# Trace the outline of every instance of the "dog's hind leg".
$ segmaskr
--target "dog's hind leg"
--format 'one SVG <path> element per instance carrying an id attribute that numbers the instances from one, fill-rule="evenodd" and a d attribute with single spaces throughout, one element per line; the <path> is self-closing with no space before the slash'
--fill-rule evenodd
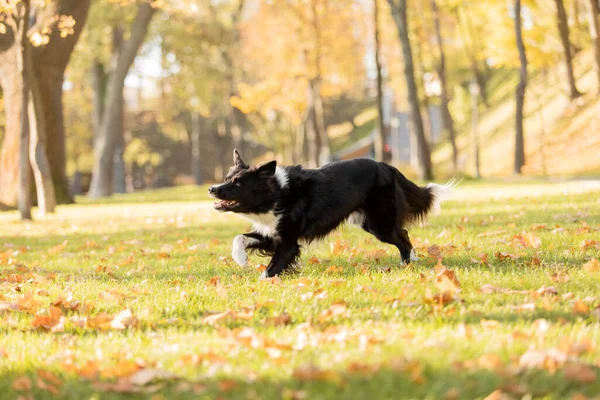
<path id="1" fill-rule="evenodd" d="M 409 238 L 407 230 L 403 228 L 402 217 L 404 213 L 403 204 L 398 198 L 394 199 L 394 191 L 391 187 L 386 190 L 382 190 L 369 198 L 364 209 L 365 218 L 363 224 L 363 229 L 372 234 L 382 242 L 394 245 L 397 247 L 400 253 L 402 262 L 407 264 L 418 259 Z"/>
<path id="2" fill-rule="evenodd" d="M 281 242 L 276 244 L 274 254 L 267 268 L 260 277 L 261 279 L 274 277 L 280 274 L 281 272 L 290 267 L 295 263 L 300 254 L 300 245 L 296 242 L 289 241 L 287 242 Z"/>
<path id="3" fill-rule="evenodd" d="M 232 249 L 232 257 L 237 264 L 243 267 L 246 267 L 248 262 L 248 257 L 247 250 L 257 250 L 264 254 L 272 255 L 275 249 L 274 240 L 259 233 L 254 232 L 250 233 L 239 235 L 234 238 Z"/>

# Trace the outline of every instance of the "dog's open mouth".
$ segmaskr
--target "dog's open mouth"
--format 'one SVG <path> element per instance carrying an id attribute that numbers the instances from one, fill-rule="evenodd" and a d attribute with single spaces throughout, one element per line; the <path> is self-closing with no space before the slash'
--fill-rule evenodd
<path id="1" fill-rule="evenodd" d="M 221 200 L 219 201 L 214 203 L 214 208 L 219 211 L 230 211 L 235 209 L 239 206 L 239 202 L 234 200 Z"/>

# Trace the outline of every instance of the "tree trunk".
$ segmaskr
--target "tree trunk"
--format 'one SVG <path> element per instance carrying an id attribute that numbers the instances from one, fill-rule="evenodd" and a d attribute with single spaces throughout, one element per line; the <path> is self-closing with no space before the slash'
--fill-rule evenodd
<path id="1" fill-rule="evenodd" d="M 412 127 L 411 131 L 416 140 L 418 150 L 420 167 L 418 173 L 420 179 L 425 180 L 429 180 L 433 179 L 433 173 L 429 145 L 426 139 L 419 104 L 419 100 L 415 78 L 411 45 L 408 28 L 406 0 L 400 0 L 397 2 L 393 0 L 388 0 L 397 29 L 402 48 L 404 63 L 404 72 L 408 93 L 408 98 L 411 111 Z"/>
<path id="2" fill-rule="evenodd" d="M 323 100 L 320 91 L 320 79 L 317 79 L 314 86 L 315 96 L 314 111 L 315 125 L 317 132 L 319 143 L 319 166 L 324 165 L 331 161 L 331 146 L 324 117 Z"/>
<path id="3" fill-rule="evenodd" d="M 21 220 L 32 220 L 32 215 L 31 211 L 32 205 L 32 187 L 30 171 L 29 144 L 29 122 L 27 113 L 29 98 L 28 71 L 25 64 L 26 52 L 27 46 L 25 45 L 19 55 L 19 66 L 21 82 L 21 103 L 20 126 L 19 159 L 19 169 L 18 204 Z M 22 45 L 28 42 L 27 34 L 30 9 L 30 0 L 25 0 L 22 4 L 22 13 L 18 36 Z"/>
<path id="4" fill-rule="evenodd" d="M 99 134 L 95 141 L 94 147 L 95 159 L 92 181 L 90 186 L 89 197 L 96 198 L 112 195 L 113 189 L 113 159 L 118 141 L 118 134 L 121 126 L 119 116 L 123 108 L 123 97 L 124 81 L 141 45 L 142 45 L 155 10 L 149 3 L 144 2 L 139 4 L 137 14 L 132 24 L 130 38 L 124 43 L 116 61 L 115 68 L 110 75 L 107 87 L 106 105 Z"/>
<path id="5" fill-rule="evenodd" d="M 119 136 L 118 134 L 117 140 L 113 162 L 113 175 L 114 193 L 122 194 L 127 192 L 126 172 L 126 167 L 124 159 L 124 155 L 126 146 L 123 129 L 122 127 Z M 120 118 L 122 125 L 123 117 L 123 113 L 122 112 Z"/>
<path id="6" fill-rule="evenodd" d="M 600 94 L 600 23 L 599 21 L 600 7 L 597 0 L 588 0 L 588 9 L 590 31 L 593 42 L 594 54 L 595 62 L 594 66 L 596 74 L 597 83 L 598 87 L 597 89 Z"/>
<path id="7" fill-rule="evenodd" d="M 521 0 L 515 0 L 515 26 L 516 42 L 519 53 L 520 65 L 520 80 L 516 90 L 516 116 L 515 139 L 514 173 L 520 174 L 523 166 L 525 165 L 524 142 L 523 121 L 524 103 L 528 77 L 527 70 L 528 61 L 527 63 L 526 50 L 523 41 L 522 32 L 521 9 Z"/>
<path id="8" fill-rule="evenodd" d="M 471 122 L 472 126 L 473 146 L 474 157 L 475 171 L 475 176 L 477 179 L 481 178 L 480 165 L 480 155 L 479 132 L 479 87 L 476 81 L 476 77 L 473 77 L 470 86 L 472 116 L 472 120 Z"/>
<path id="9" fill-rule="evenodd" d="M 385 145 L 385 131 L 383 109 L 383 81 L 380 58 L 379 15 L 379 11 L 378 0 L 373 0 L 373 15 L 374 31 L 375 53 L 375 62 L 377 77 L 377 98 L 376 98 L 378 114 L 377 125 L 377 130 L 375 136 L 375 159 L 378 161 L 384 161 Z"/>
<path id="10" fill-rule="evenodd" d="M 31 51 L 32 47 L 28 40 L 23 45 L 24 63 L 24 67 L 27 77 L 27 84 L 31 95 L 28 106 L 29 122 L 29 137 L 30 159 L 36 185 L 38 207 L 42 215 L 55 212 L 56 201 L 54 188 L 50 166 L 47 155 L 46 144 L 46 134 L 47 130 L 40 92 L 34 69 Z"/>
<path id="11" fill-rule="evenodd" d="M 573 67 L 571 45 L 569 37 L 569 29 L 566 11 L 564 5 L 563 0 L 555 0 L 557 12 L 557 22 L 560 39 L 562 44 L 565 57 L 566 70 L 567 74 L 567 80 L 569 87 L 569 96 L 571 100 L 573 100 L 581 95 L 576 86 L 576 84 Z"/>
<path id="12" fill-rule="evenodd" d="M 66 158 L 62 95 L 63 75 L 73 49 L 85 25 L 91 0 L 53 0 L 43 9 L 37 10 L 36 21 L 41 25 L 57 15 L 71 15 L 75 20 L 74 33 L 62 39 L 57 28 L 51 31 L 49 44 L 32 49 L 33 63 L 39 86 L 42 109 L 46 124 L 47 156 L 51 171 L 57 199 L 61 203 L 72 202 L 66 171 Z M 0 36 L 0 82 L 3 88 L 7 119 L 6 128 L 0 161 L 0 202 L 12 207 L 17 204 L 18 172 L 19 161 L 17 156 L 19 147 L 20 119 L 22 108 L 20 79 L 15 79 L 14 74 L 19 72 L 16 67 L 18 54 L 21 49 L 15 44 L 14 31 Z M 16 94 L 15 101 L 9 98 Z"/>
<path id="13" fill-rule="evenodd" d="M 92 66 L 92 72 L 91 76 L 93 96 L 93 105 L 92 118 L 93 136 L 97 137 L 100 131 L 104 112 L 104 101 L 106 94 L 106 82 L 107 78 L 104 66 L 98 59 L 95 59 Z"/>
<path id="14" fill-rule="evenodd" d="M 22 114 L 26 114 L 26 109 L 23 109 L 22 95 L 23 89 L 23 81 L 17 61 L 19 57 L 14 53 L 21 47 L 18 45 L 14 45 L 5 53 L 0 55 L 0 81 L 2 85 L 6 121 L 4 138 L 0 154 L 0 205 L 7 207 L 16 207 L 18 199 L 20 154 L 20 142 Z M 0 35 L 1 41 L 4 35 Z"/>
<path id="15" fill-rule="evenodd" d="M 71 15 L 75 20 L 74 33 L 62 39 L 59 29 L 54 29 L 50 35 L 50 42 L 45 46 L 38 47 L 33 49 L 34 65 L 38 82 L 46 129 L 46 152 L 52 175 L 57 203 L 73 203 L 66 171 L 66 135 L 64 121 L 62 91 L 65 71 L 75 46 L 87 21 L 91 0 L 54 0 L 56 7 L 54 15 Z M 42 19 L 43 15 L 39 15 L 38 21 Z"/>
<path id="16" fill-rule="evenodd" d="M 309 86 L 307 90 L 307 117 L 304 124 L 306 132 L 307 148 L 308 155 L 307 159 L 309 168 L 315 168 L 319 167 L 320 142 L 318 133 L 317 132 L 315 113 L 313 89 L 310 80 L 309 82 Z"/>
<path id="17" fill-rule="evenodd" d="M 202 124 L 201 115 L 197 112 L 192 112 L 191 135 L 192 161 L 191 170 L 194 177 L 194 181 L 196 185 L 202 185 L 203 183 L 202 167 L 201 162 L 201 146 Z"/>
<path id="18" fill-rule="evenodd" d="M 441 88 L 441 97 L 442 115 L 444 126 L 447 131 L 449 140 L 451 144 L 453 152 L 452 157 L 454 174 L 458 169 L 458 150 L 455 138 L 456 136 L 453 119 L 449 107 L 449 97 L 447 87 L 445 53 L 441 31 L 439 10 L 437 6 L 436 0 L 431 0 L 431 5 L 434 21 L 435 32 L 439 55 L 439 61 L 437 67 L 437 72 Z"/>
<path id="19" fill-rule="evenodd" d="M 322 67 L 321 69 L 322 48 L 321 27 L 317 7 L 317 0 L 311 0 L 312 23 L 314 42 L 314 49 L 316 53 L 314 59 L 314 76 L 309 79 L 310 94 L 312 98 L 312 101 L 315 133 L 317 137 L 318 147 L 318 165 L 320 166 L 325 164 L 331 160 L 331 147 L 324 118 L 323 101 L 321 91 Z"/>

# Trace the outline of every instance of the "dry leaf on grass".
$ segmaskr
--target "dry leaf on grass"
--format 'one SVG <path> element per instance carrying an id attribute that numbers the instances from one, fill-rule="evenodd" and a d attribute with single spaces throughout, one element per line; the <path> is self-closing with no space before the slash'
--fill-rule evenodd
<path id="1" fill-rule="evenodd" d="M 583 302 L 581 300 L 577 300 L 574 304 L 572 309 L 573 313 L 578 314 L 588 314 L 590 311 L 589 306 L 588 306 Z"/>
<path id="2" fill-rule="evenodd" d="M 540 238 L 536 235 L 532 233 L 523 233 L 522 235 L 518 235 L 513 238 L 513 240 L 521 245 L 526 248 L 532 248 L 536 249 L 540 247 L 542 243 Z"/>
<path id="3" fill-rule="evenodd" d="M 435 268 L 436 274 L 436 287 L 443 292 L 448 291 L 454 291 L 459 289 L 461 285 L 456 275 L 455 271 L 447 269 L 444 265 L 442 265 L 441 259 L 438 259 L 438 263 Z"/>
<path id="4" fill-rule="evenodd" d="M 325 310 L 321 313 L 319 317 L 319 321 L 322 322 L 332 319 L 336 317 L 344 315 L 347 311 L 346 305 L 342 304 L 332 304 L 329 309 Z"/>
<path id="5" fill-rule="evenodd" d="M 436 244 L 433 245 L 428 247 L 427 250 L 428 254 L 432 257 L 434 258 L 441 259 L 442 258 L 441 251 L 441 247 Z"/>
<path id="6" fill-rule="evenodd" d="M 583 269 L 590 272 L 600 272 L 600 263 L 596 258 L 592 258 L 591 260 L 583 265 Z"/>
<path id="7" fill-rule="evenodd" d="M 520 256 L 506 252 L 497 252 L 496 254 L 495 252 L 496 259 L 497 258 L 502 261 L 505 260 L 516 260 L 520 258 Z"/>
<path id="8" fill-rule="evenodd" d="M 54 246 L 48 250 L 48 254 L 53 255 L 59 254 L 60 253 L 64 251 L 67 245 L 68 241 L 64 241 L 64 242 L 58 245 Z"/>
<path id="9" fill-rule="evenodd" d="M 64 331 L 64 326 L 65 318 L 63 317 L 61 309 L 57 307 L 51 307 L 49 314 L 36 315 L 31 325 L 35 328 L 39 328 L 51 332 L 60 332 Z"/>
<path id="10" fill-rule="evenodd" d="M 591 248 L 600 249 L 600 242 L 598 242 L 594 240 L 583 240 L 580 245 L 580 247 L 582 250 L 586 250 Z"/>

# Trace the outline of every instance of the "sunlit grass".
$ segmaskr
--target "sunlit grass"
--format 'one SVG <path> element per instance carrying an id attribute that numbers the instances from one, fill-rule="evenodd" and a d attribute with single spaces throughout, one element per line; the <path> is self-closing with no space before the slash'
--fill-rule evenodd
<path id="1" fill-rule="evenodd" d="M 323 242 L 306 247 L 298 273 L 269 282 L 258 281 L 258 265 L 269 261 L 252 255 L 249 269 L 239 269 L 229 257 L 232 237 L 250 228 L 242 218 L 213 212 L 204 188 L 187 187 L 121 196 L 96 205 L 88 202 L 59 208 L 55 216 L 29 223 L 19 222 L 14 212 L 0 214 L 0 304 L 10 304 L 30 295 L 39 305 L 30 311 L 0 311 L 0 361 L 2 398 L 13 398 L 30 393 L 37 399 L 54 397 L 40 369 L 58 376 L 57 396 L 64 398 L 116 398 L 131 396 L 97 384 L 124 381 L 137 369 L 157 368 L 179 376 L 139 388 L 169 398 L 461 398 L 483 398 L 498 389 L 514 397 L 569 398 L 579 393 L 590 398 L 600 392 L 600 383 L 576 379 L 564 365 L 535 369 L 520 368 L 519 359 L 530 349 L 547 350 L 555 347 L 598 375 L 600 336 L 598 286 L 600 272 L 582 267 L 593 258 L 600 258 L 600 249 L 586 241 L 600 240 L 600 189 L 596 184 L 556 183 L 515 184 L 463 183 L 441 214 L 409 231 L 422 261 L 402 268 L 395 250 L 354 227 L 345 227 Z M 455 271 L 461 285 L 455 301 L 441 307 L 426 301 L 436 293 L 434 243 L 440 247 L 444 265 Z M 33 328 L 34 314 L 42 314 L 61 296 L 81 303 L 77 311 L 64 310 L 64 329 L 58 333 Z M 91 328 L 84 320 L 106 312 L 111 317 L 129 308 L 138 321 L 124 330 Z M 521 247 L 515 235 L 531 232 L 541 240 L 540 248 Z M 483 285 L 529 292 L 505 294 L 481 291 Z M 31 379 L 32 389 L 19 391 L 14 380 L 25 375 Z M 535 291 L 553 286 L 557 295 L 538 295 Z M 588 307 L 580 313 L 573 312 L 577 300 Z M 499 260 L 498 253 L 506 253 L 517 259 Z M 574 356 L 575 343 L 585 351 Z M 210 316 L 232 311 L 211 322 Z M 487 253 L 487 265 L 480 262 Z"/>

